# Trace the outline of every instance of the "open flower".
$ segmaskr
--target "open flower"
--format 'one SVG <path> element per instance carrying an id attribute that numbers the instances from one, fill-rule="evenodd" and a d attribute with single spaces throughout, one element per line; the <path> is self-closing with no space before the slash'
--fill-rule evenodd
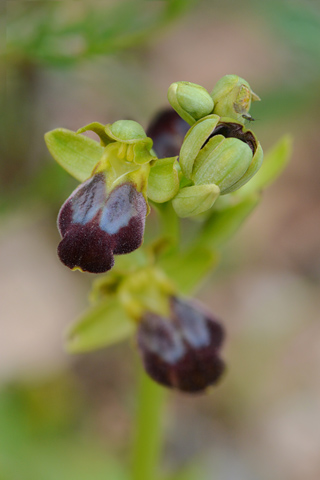
<path id="1" fill-rule="evenodd" d="M 187 301 L 173 296 L 170 300 L 170 314 L 168 318 L 146 311 L 140 323 L 137 336 L 139 348 L 146 371 L 154 380 L 163 385 L 183 391 L 192 393 L 201 392 L 218 381 L 224 371 L 225 366 L 219 355 L 224 337 L 224 331 L 220 323 L 195 302 Z"/>
<path id="2" fill-rule="evenodd" d="M 58 253 L 62 262 L 71 269 L 78 269 L 93 273 L 100 273 L 110 270 L 114 263 L 114 254 L 124 254 L 132 252 L 140 246 L 142 242 L 147 211 L 147 203 L 142 193 L 137 191 L 134 184 L 128 182 L 120 184 L 109 193 L 106 186 L 106 174 L 99 172 L 78 187 L 63 205 L 58 216 L 58 228 L 63 238 L 58 247 Z"/>
<path id="3" fill-rule="evenodd" d="M 225 365 L 220 355 L 225 335 L 223 326 L 203 305 L 193 299 L 182 297 L 177 287 L 162 269 L 152 263 L 149 256 L 142 259 L 139 254 L 136 258 L 138 263 L 124 269 L 126 262 L 108 274 L 97 279 L 94 283 L 91 298 L 93 305 L 71 328 L 68 333 L 67 347 L 72 353 L 88 351 L 115 343 L 135 334 L 138 348 L 146 372 L 155 381 L 164 386 L 188 393 L 198 393 L 205 392 L 207 388 L 216 384 L 220 379 L 225 369 Z"/>
<path id="4" fill-rule="evenodd" d="M 96 122 L 90 124 L 79 130 L 78 134 L 64 129 L 57 129 L 46 134 L 46 142 L 51 153 L 59 163 L 82 183 L 71 195 L 61 208 L 58 218 L 58 226 L 62 239 L 57 249 L 61 261 L 70 268 L 93 273 L 102 273 L 111 269 L 114 264 L 114 256 L 132 252 L 142 244 L 145 224 L 145 218 L 149 211 L 147 199 L 147 189 L 151 163 L 157 158 L 151 153 L 152 141 L 137 122 L 126 120 L 104 126 Z M 92 129 L 100 138 L 100 144 L 79 134 Z"/>

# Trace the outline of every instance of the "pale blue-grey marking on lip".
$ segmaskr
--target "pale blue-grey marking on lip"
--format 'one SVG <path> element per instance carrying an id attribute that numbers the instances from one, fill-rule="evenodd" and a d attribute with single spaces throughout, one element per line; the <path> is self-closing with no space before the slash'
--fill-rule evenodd
<path id="1" fill-rule="evenodd" d="M 185 355 L 186 349 L 180 334 L 172 324 L 170 320 L 150 313 L 145 321 L 147 324 L 145 333 L 143 335 L 143 340 L 147 347 L 148 351 L 157 355 L 164 361 L 170 364 L 174 364 Z M 142 329 L 145 327 L 142 323 Z"/>
<path id="2" fill-rule="evenodd" d="M 72 209 L 73 213 L 72 218 L 74 223 L 78 223 L 84 225 L 92 220 L 102 207 L 106 199 L 106 188 L 104 174 L 97 174 L 85 182 L 74 192 L 74 196 L 70 199 L 72 203 Z"/>
<path id="3" fill-rule="evenodd" d="M 188 344 L 197 349 L 202 348 L 209 345 L 211 340 L 209 331 L 207 323 L 205 317 L 203 313 L 197 310 L 187 303 L 181 301 L 175 300 L 173 307 L 173 309 L 178 319 L 180 330 L 184 339 L 186 340 Z"/>
<path id="4" fill-rule="evenodd" d="M 133 202 L 134 202 L 136 192 L 133 186 L 128 184 L 124 184 L 112 192 L 104 208 L 103 209 L 100 221 L 100 228 L 110 235 L 116 234 L 122 228 L 128 226 L 130 219 L 138 213 Z"/>

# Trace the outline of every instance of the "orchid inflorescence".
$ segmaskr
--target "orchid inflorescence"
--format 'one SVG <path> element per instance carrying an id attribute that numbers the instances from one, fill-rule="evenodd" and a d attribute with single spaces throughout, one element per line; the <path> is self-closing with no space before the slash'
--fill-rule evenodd
<path id="1" fill-rule="evenodd" d="M 113 271 L 95 281 L 92 295 L 94 306 L 69 332 L 69 350 L 78 351 L 91 350 L 124 338 L 136 328 L 137 344 L 147 373 L 160 384 L 189 392 L 198 392 L 217 382 L 224 370 L 224 364 L 219 355 L 225 333 L 219 321 L 198 304 L 180 294 L 197 284 L 197 270 L 200 266 L 202 276 L 210 270 L 215 262 L 216 237 L 224 233 L 213 228 L 218 215 L 230 215 L 235 224 L 239 223 L 257 203 L 257 191 L 242 195 L 237 192 L 259 171 L 263 156 L 261 146 L 254 133 L 245 127 L 245 122 L 252 118 L 249 113 L 251 102 L 259 99 L 246 81 L 235 75 L 227 75 L 218 81 L 211 94 L 201 86 L 188 82 L 176 82 L 169 87 L 168 98 L 173 109 L 162 112 L 151 124 L 146 133 L 141 125 L 131 120 L 121 120 L 105 126 L 95 121 L 75 132 L 64 129 L 51 130 L 45 136 L 48 149 L 56 160 L 81 183 L 61 207 L 58 218 L 58 226 L 62 239 L 58 247 L 59 258 L 69 269 L 98 274 Z M 178 242 L 178 217 L 195 219 L 200 229 L 197 239 L 184 252 Z M 158 213 L 165 227 L 157 238 L 152 238 L 142 248 L 146 219 L 152 207 Z M 80 134 L 90 130 L 100 137 L 100 143 Z M 245 214 L 237 212 L 246 202 L 250 205 Z M 115 265 L 115 257 L 131 253 L 128 262 L 119 257 Z M 189 268 L 191 257 L 195 266 Z"/>

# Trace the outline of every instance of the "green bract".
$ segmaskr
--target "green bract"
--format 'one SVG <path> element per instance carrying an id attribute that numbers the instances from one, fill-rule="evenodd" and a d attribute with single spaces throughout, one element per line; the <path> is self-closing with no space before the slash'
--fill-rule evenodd
<path id="1" fill-rule="evenodd" d="M 192 126 L 196 121 L 212 112 L 214 104 L 212 99 L 206 89 L 199 85 L 188 82 L 181 81 L 171 84 L 168 90 L 168 99 L 171 105 L 184 120 Z"/>
<path id="2" fill-rule="evenodd" d="M 247 81 L 236 75 L 226 75 L 219 80 L 212 91 L 211 96 L 214 102 L 214 108 L 213 113 L 222 117 L 228 117 L 236 120 L 241 123 L 244 123 L 247 117 L 252 118 L 248 114 L 252 101 L 260 100 L 260 98 L 252 91 L 250 86 Z"/>

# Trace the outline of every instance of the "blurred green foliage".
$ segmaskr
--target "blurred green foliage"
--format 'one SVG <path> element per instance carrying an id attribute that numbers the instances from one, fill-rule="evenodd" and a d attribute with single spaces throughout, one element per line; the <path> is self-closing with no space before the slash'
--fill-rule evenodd
<path id="1" fill-rule="evenodd" d="M 311 0 L 278 0 L 258 1 L 248 0 L 253 12 L 258 15 L 258 19 L 262 18 L 264 23 L 270 31 L 271 36 L 283 59 L 283 77 L 267 91 L 260 93 L 264 103 L 257 106 L 257 117 L 263 116 L 264 120 L 271 122 L 286 119 L 292 119 L 300 113 L 303 114 L 312 112 L 319 84 L 320 70 L 320 11 L 319 4 Z M 272 80 L 272 71 L 269 76 Z"/>
<path id="2" fill-rule="evenodd" d="M 129 463 L 125 456 L 117 458 L 112 449 L 112 438 L 106 447 L 92 428 L 92 419 L 74 377 L 68 373 L 58 373 L 45 379 L 37 379 L 21 382 L 12 382 L 0 388 L 0 480 L 127 480 L 131 477 L 128 469 Z M 199 478 L 199 465 L 193 464 L 171 476 L 167 480 L 195 480 Z"/>
<path id="3" fill-rule="evenodd" d="M 85 428 L 83 421 L 85 417 L 78 390 L 71 378 L 64 374 L 49 378 L 44 381 L 33 381 L 29 383 L 17 384 L 13 383 L 2 388 L 0 392 L 0 480 L 87 480 L 91 478 L 97 480 L 104 480 L 109 478 L 113 480 L 124 480 L 128 478 L 123 467 L 108 453 L 99 440 Z"/>
<path id="4" fill-rule="evenodd" d="M 320 30 L 320 11 L 319 6 L 316 1 L 286 0 L 270 0 L 267 2 L 254 2 L 253 6 L 261 12 L 272 25 L 277 35 L 293 49 L 295 53 L 294 62 L 307 69 L 307 72 L 300 72 L 301 78 L 307 74 L 319 74 L 320 68 L 320 64 L 319 60 L 320 50 L 319 34 Z"/>
<path id="5" fill-rule="evenodd" d="M 14 61 L 23 61 L 48 64 L 59 67 L 71 66 L 78 62 L 92 58 L 98 55 L 107 55 L 116 53 L 121 50 L 130 48 L 147 41 L 154 37 L 155 33 L 189 9 L 194 0 L 172 0 L 160 2 L 156 2 L 141 0 L 127 0 L 121 1 L 91 2 L 87 1 L 77 2 L 48 1 L 8 2 L 7 54 Z"/>

